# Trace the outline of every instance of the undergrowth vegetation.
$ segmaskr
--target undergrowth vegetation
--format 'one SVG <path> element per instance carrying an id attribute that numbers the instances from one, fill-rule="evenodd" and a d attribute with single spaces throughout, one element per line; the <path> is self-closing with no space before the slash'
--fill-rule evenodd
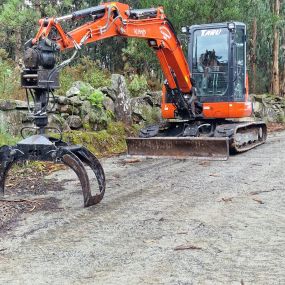
<path id="1" fill-rule="evenodd" d="M 18 138 L 16 137 L 14 137 L 10 134 L 9 133 L 4 126 L 0 124 L 0 147 L 4 145 L 10 145 L 15 144 L 18 140 Z"/>
<path id="2" fill-rule="evenodd" d="M 105 97 L 104 95 L 101 91 L 97 89 L 88 96 L 88 100 L 89 100 L 92 106 L 100 108 L 103 108 L 103 102 Z"/>
<path id="3" fill-rule="evenodd" d="M 125 127 L 123 123 L 117 122 L 113 122 L 108 125 L 107 129 L 98 132 L 76 131 L 66 132 L 63 136 L 64 140 L 73 144 L 77 144 L 82 145 L 88 148 L 92 152 L 96 155 L 103 156 L 113 154 L 117 154 L 125 152 L 127 147 L 125 138 L 128 131 Z"/>
<path id="4" fill-rule="evenodd" d="M 20 88 L 20 69 L 16 67 L 15 63 L 12 59 L 8 58 L 8 54 L 4 49 L 0 49 L 0 98 L 4 99 L 9 98 L 21 98 L 24 93 Z"/>
<path id="5" fill-rule="evenodd" d="M 128 88 L 132 96 L 135 97 L 142 95 L 143 93 L 149 89 L 149 88 L 146 76 L 142 75 L 136 75 L 131 79 L 129 81 Z"/>
<path id="6" fill-rule="evenodd" d="M 93 88 L 97 88 L 110 85 L 110 73 L 106 70 L 103 69 L 96 66 L 96 62 L 92 61 L 89 57 L 82 57 L 80 62 L 74 65 L 66 67 L 60 74 L 60 80 L 61 88 L 56 92 L 60 95 L 65 95 L 66 91 L 70 88 L 73 82 L 78 81 L 83 81 L 90 84 Z"/>

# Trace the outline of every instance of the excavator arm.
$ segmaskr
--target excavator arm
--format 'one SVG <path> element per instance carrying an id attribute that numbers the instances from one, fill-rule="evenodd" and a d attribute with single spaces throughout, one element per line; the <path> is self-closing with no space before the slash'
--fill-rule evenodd
<path id="1" fill-rule="evenodd" d="M 55 28 L 60 36 L 55 40 L 62 50 L 73 48 L 81 44 L 86 44 L 117 36 L 136 38 L 147 39 L 149 44 L 155 51 L 169 86 L 172 89 L 178 88 L 184 93 L 189 93 L 191 89 L 190 74 L 187 62 L 183 53 L 181 45 L 170 22 L 165 15 L 162 7 L 149 9 L 135 10 L 131 10 L 129 6 L 118 2 L 106 3 L 99 6 L 75 12 L 69 15 L 57 18 L 40 19 L 40 28 L 36 36 L 33 40 L 34 45 L 43 38 L 48 37 L 51 31 Z M 94 19 L 71 31 L 67 32 L 61 27 L 61 22 L 69 20 L 76 20 L 84 18 L 92 18 Z"/>
<path id="2" fill-rule="evenodd" d="M 159 61 L 166 80 L 164 91 L 164 100 L 166 95 L 170 97 L 170 106 L 173 118 L 175 109 L 181 116 L 189 119 L 194 116 L 193 103 L 193 90 L 191 82 L 191 74 L 180 43 L 177 37 L 171 22 L 167 19 L 162 7 L 146 9 L 131 9 L 128 5 L 117 2 L 112 2 L 78 11 L 66 16 L 55 18 L 47 18 L 39 20 L 40 28 L 35 38 L 32 40 L 31 45 L 36 46 L 43 40 L 48 38 L 55 42 L 61 51 L 72 48 L 79 49 L 83 45 L 96 42 L 105 39 L 118 36 L 133 38 L 138 38 L 147 40 L 150 47 L 154 50 Z M 74 21 L 87 19 L 86 23 L 71 31 L 65 31 L 61 24 L 66 21 Z M 57 38 L 51 38 L 51 34 L 56 30 Z"/>

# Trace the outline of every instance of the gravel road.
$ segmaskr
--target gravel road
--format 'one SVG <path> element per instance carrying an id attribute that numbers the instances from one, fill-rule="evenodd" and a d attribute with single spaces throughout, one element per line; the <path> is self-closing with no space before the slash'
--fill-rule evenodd
<path id="1" fill-rule="evenodd" d="M 52 175 L 49 179 L 59 180 L 68 179 L 63 190 L 56 188 L 39 197 L 57 198 L 58 204 L 50 210 L 25 212 L 18 221 L 11 224 L 7 230 L 0 232 L 0 284 L 171 284 L 208 285 L 217 284 L 254 284 L 285 285 L 285 168 L 285 132 L 272 134 L 267 144 L 244 154 L 235 156 L 224 162 L 218 161 L 170 160 L 166 159 L 146 160 L 132 164 L 124 163 L 124 158 L 111 158 L 102 160 L 107 178 L 107 192 L 104 200 L 97 206 L 86 209 L 82 208 L 82 194 L 78 183 L 70 171 L 61 171 Z"/>

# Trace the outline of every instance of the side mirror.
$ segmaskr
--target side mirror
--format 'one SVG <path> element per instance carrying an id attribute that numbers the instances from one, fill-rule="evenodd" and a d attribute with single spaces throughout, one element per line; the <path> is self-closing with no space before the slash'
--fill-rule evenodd
<path id="1" fill-rule="evenodd" d="M 181 28 L 181 32 L 185 34 L 188 33 L 189 33 L 189 28 L 190 27 L 186 26 Z"/>

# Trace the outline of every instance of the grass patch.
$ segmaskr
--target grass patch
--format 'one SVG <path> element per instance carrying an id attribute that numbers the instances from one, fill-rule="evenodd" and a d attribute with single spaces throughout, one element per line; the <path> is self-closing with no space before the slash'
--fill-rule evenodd
<path id="1" fill-rule="evenodd" d="M 107 130 L 103 130 L 98 132 L 78 131 L 73 131 L 67 132 L 63 134 L 63 140 L 71 143 L 85 146 L 86 148 L 96 155 L 100 157 L 105 156 L 114 155 L 126 152 L 127 148 L 126 141 L 126 136 L 131 132 L 125 127 L 124 123 L 116 122 L 114 123 L 110 123 Z"/>
<path id="2" fill-rule="evenodd" d="M 4 127 L 0 126 L 0 147 L 4 145 L 12 145 L 16 144 L 19 139 L 20 138 L 14 137 L 8 133 Z"/>
<path id="3" fill-rule="evenodd" d="M 18 68 L 14 61 L 8 57 L 8 53 L 3 49 L 0 48 L 0 95 L 1 99 L 6 99 L 11 98 L 16 99 L 20 99 L 24 98 L 25 93 L 23 89 L 20 88 L 20 68 Z"/>

